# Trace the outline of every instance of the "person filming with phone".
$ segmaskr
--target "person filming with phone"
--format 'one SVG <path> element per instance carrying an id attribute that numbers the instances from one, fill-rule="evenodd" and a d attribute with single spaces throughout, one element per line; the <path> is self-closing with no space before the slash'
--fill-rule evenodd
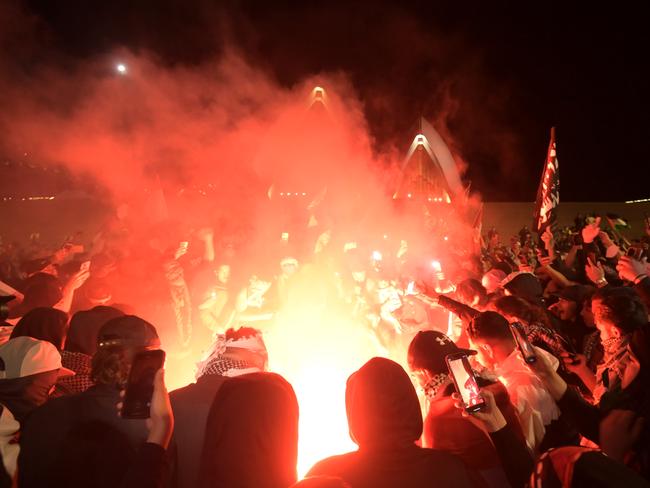
<path id="1" fill-rule="evenodd" d="M 18 461 L 18 484 L 22 487 L 63 486 L 126 487 L 161 487 L 165 481 L 166 453 L 173 429 L 173 416 L 162 373 L 164 353 L 159 350 L 160 342 L 155 327 L 139 317 L 128 315 L 109 320 L 100 329 L 97 338 L 97 350 L 92 359 L 91 377 L 95 385 L 82 393 L 56 398 L 34 411 L 26 423 L 21 440 L 21 451 Z"/>
<path id="2" fill-rule="evenodd" d="M 419 331 L 411 341 L 408 351 L 408 362 L 411 374 L 426 396 L 427 407 L 422 440 L 423 447 L 447 451 L 460 457 L 467 466 L 475 470 L 489 487 L 502 487 L 508 480 L 494 445 L 491 433 L 481 426 L 472 422 L 455 407 L 455 400 L 451 397 L 455 390 L 453 378 L 446 361 L 447 357 L 470 356 L 475 355 L 476 351 L 461 349 L 447 336 L 437 331 Z M 524 444 L 525 440 L 517 413 L 511 403 L 506 389 L 500 382 L 487 379 L 464 371 L 465 364 L 461 362 L 460 371 L 463 379 L 457 378 L 456 382 L 461 381 L 460 387 L 466 390 L 470 399 L 469 408 L 473 410 L 478 407 L 486 390 L 492 392 L 507 421 L 509 431 L 498 434 L 504 439 Z"/>
<path id="3" fill-rule="evenodd" d="M 523 360 L 510 324 L 504 317 L 495 312 L 487 311 L 473 319 L 468 329 L 471 347 L 478 351 L 477 360 L 488 370 L 493 372 L 504 384 L 519 415 L 528 446 L 536 452 L 541 452 L 551 447 L 574 444 L 578 442 L 577 430 L 569 428 L 560 417 L 560 410 L 541 382 L 528 368 Z M 559 360 L 543 349 L 533 346 L 526 342 L 537 356 L 544 356 L 557 369 Z"/>

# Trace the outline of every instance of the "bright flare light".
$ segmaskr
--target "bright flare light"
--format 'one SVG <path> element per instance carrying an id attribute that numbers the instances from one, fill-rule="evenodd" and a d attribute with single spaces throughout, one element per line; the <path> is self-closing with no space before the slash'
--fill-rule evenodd
<path id="1" fill-rule="evenodd" d="M 118 73 L 123 75 L 126 74 L 127 70 L 127 69 L 126 65 L 120 63 L 116 65 L 116 69 Z"/>
<path id="2" fill-rule="evenodd" d="M 356 450 L 356 445 L 350 440 L 345 407 L 345 390 L 347 378 L 370 358 L 382 354 L 369 327 L 353 321 L 324 301 L 332 286 L 331 277 L 322 271 L 304 268 L 298 275 L 289 297 L 290 306 L 279 315 L 264 339 L 269 351 L 269 366 L 271 371 L 281 374 L 291 383 L 296 393 L 300 407 L 298 463 L 297 469 L 300 479 L 318 461 L 329 456 Z"/>

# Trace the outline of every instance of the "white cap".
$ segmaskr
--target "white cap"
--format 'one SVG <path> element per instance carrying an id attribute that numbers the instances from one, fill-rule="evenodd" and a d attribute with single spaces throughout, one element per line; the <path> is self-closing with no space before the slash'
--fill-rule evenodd
<path id="1" fill-rule="evenodd" d="M 62 367 L 61 358 L 60 354 L 54 345 L 49 342 L 35 339 L 31 337 L 24 336 L 12 339 L 0 346 L 0 380 L 5 379 L 14 379 L 55 370 L 59 370 L 59 376 L 70 376 L 76 374 L 72 370 Z"/>

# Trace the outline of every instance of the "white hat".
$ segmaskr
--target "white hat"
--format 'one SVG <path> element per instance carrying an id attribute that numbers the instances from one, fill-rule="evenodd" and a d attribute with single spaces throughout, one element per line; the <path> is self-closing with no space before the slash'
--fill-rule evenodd
<path id="1" fill-rule="evenodd" d="M 70 376 L 76 374 L 72 370 L 62 367 L 61 358 L 60 354 L 53 344 L 49 342 L 35 339 L 31 337 L 24 336 L 12 339 L 0 346 L 0 380 L 5 379 L 12 379 L 19 378 L 49 371 L 58 370 L 60 376 Z"/>

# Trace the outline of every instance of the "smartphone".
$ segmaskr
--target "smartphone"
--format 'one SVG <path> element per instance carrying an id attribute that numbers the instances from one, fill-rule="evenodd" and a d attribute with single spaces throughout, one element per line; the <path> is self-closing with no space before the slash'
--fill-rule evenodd
<path id="1" fill-rule="evenodd" d="M 473 412 L 481 410 L 486 406 L 485 400 L 480 393 L 477 381 L 466 354 L 462 353 L 449 354 L 446 358 L 446 362 L 456 388 L 462 399 L 465 409 L 469 412 Z"/>
<path id="2" fill-rule="evenodd" d="M 514 322 L 510 324 L 512 334 L 525 362 L 529 363 L 533 363 L 537 361 L 537 356 L 535 351 L 532 345 L 525 336 L 524 330 L 522 324 L 519 322 Z"/>
<path id="3" fill-rule="evenodd" d="M 643 248 L 634 246 L 630 246 L 627 250 L 626 255 L 636 260 L 641 261 L 644 250 Z"/>
<path id="4" fill-rule="evenodd" d="M 287 232 L 282 232 L 281 236 L 281 240 L 285 242 L 287 242 L 289 239 L 289 233 Z"/>
<path id="5" fill-rule="evenodd" d="M 123 406 L 121 413 L 122 418 L 133 419 L 144 419 L 150 417 L 150 408 L 153 391 L 153 383 L 156 372 L 163 367 L 166 353 L 162 350 L 146 350 L 135 354 L 133 360 L 124 397 Z"/>
<path id="6" fill-rule="evenodd" d="M 415 283 L 414 281 L 410 281 L 407 286 L 406 289 L 405 294 L 410 295 L 414 294 L 416 293 L 415 288 Z"/>
<path id="7" fill-rule="evenodd" d="M 80 271 L 85 272 L 89 271 L 91 263 L 90 259 L 86 261 L 82 262 L 80 266 Z"/>

